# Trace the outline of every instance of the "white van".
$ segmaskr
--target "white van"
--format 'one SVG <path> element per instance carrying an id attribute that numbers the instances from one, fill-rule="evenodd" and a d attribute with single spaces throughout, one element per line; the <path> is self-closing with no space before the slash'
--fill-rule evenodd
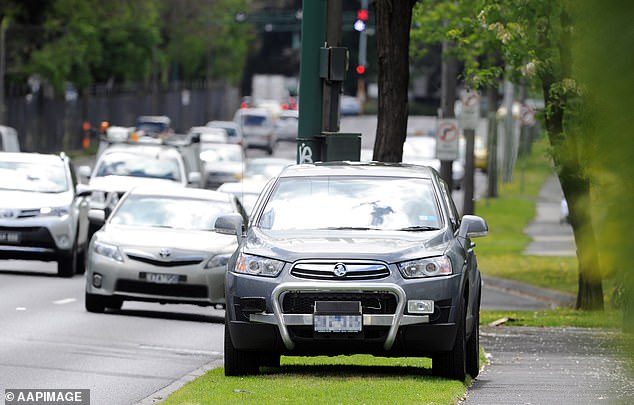
<path id="1" fill-rule="evenodd" d="M 247 108 L 237 110 L 234 116 L 234 122 L 241 126 L 243 135 L 247 142 L 249 148 L 255 148 L 264 149 L 271 155 L 277 142 L 275 131 L 275 118 L 271 110 L 264 108 Z"/>
<path id="2" fill-rule="evenodd" d="M 18 139 L 17 132 L 14 128 L 9 127 L 0 125 L 0 151 L 13 152 L 20 152 L 20 148 Z"/>

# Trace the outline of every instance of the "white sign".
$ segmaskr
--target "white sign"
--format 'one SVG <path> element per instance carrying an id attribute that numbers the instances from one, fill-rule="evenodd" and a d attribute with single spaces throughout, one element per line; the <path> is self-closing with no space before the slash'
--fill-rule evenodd
<path id="1" fill-rule="evenodd" d="M 459 135 L 460 133 L 455 119 L 442 119 L 438 121 L 436 132 L 436 157 L 441 160 L 454 160 L 458 159 L 459 153 Z"/>
<path id="2" fill-rule="evenodd" d="M 463 91 L 461 94 L 461 105 L 460 112 L 457 114 L 459 119 L 461 129 L 477 129 L 480 113 L 480 97 L 477 92 L 469 91 Z"/>

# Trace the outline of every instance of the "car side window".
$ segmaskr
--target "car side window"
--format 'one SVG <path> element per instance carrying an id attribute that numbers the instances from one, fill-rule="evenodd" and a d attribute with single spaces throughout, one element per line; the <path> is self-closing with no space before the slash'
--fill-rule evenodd
<path id="1" fill-rule="evenodd" d="M 456 207 L 450 193 L 449 188 L 444 180 L 440 179 L 439 180 L 442 195 L 448 208 L 449 214 L 449 218 L 451 222 L 453 231 L 457 230 L 460 224 L 460 217 Z"/>

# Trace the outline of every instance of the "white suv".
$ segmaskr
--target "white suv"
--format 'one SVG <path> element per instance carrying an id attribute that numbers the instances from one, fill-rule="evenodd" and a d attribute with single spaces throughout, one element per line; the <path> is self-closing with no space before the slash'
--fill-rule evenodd
<path id="1" fill-rule="evenodd" d="M 58 275 L 62 277 L 71 277 L 77 273 L 83 273 L 85 268 L 85 251 L 87 244 L 88 221 L 87 217 L 88 203 L 78 184 L 70 159 L 64 154 L 59 155 L 32 153 L 16 153 L 0 152 L 0 259 L 12 259 L 58 261 Z"/>

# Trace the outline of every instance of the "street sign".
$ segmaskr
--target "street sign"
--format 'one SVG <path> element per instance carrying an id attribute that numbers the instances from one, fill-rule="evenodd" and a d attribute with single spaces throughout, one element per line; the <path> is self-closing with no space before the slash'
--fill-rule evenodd
<path id="1" fill-rule="evenodd" d="M 455 119 L 442 119 L 438 121 L 436 132 L 436 157 L 441 160 L 456 160 L 459 156 L 459 135 L 460 133 Z"/>
<path id="2" fill-rule="evenodd" d="M 473 91 L 463 90 L 460 97 L 461 103 L 460 110 L 458 116 L 460 127 L 463 129 L 477 129 L 480 113 L 480 97 L 478 93 Z"/>

